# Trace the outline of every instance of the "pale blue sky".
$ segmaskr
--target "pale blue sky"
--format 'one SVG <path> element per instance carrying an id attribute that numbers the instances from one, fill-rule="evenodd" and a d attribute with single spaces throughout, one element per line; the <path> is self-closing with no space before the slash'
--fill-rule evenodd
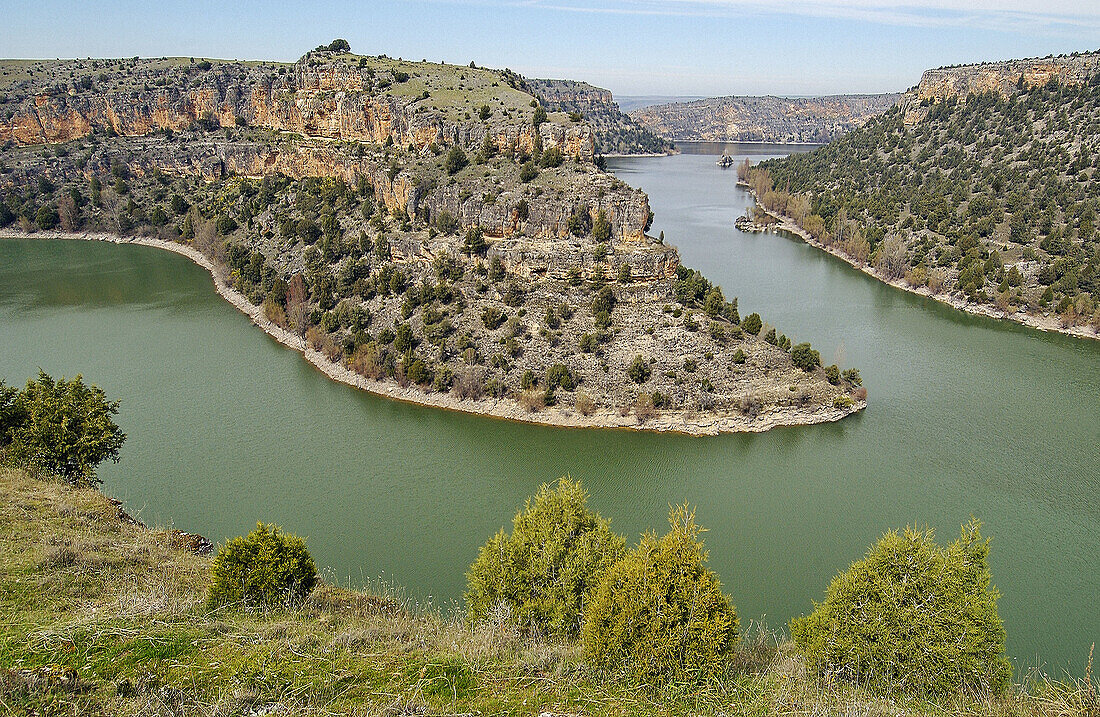
<path id="1" fill-rule="evenodd" d="M 230 58 L 293 60 L 312 47 L 338 37 L 347 38 L 355 52 L 511 68 L 529 76 L 578 78 L 610 89 L 617 95 L 813 94 L 900 91 L 918 82 L 923 69 L 939 65 L 1100 49 L 1100 0 L 785 0 L 471 0 L 324 2 L 125 0 L 77 3 L 54 0 L 0 0 L 0 55 L 7 57 L 100 57 L 182 55 Z"/>

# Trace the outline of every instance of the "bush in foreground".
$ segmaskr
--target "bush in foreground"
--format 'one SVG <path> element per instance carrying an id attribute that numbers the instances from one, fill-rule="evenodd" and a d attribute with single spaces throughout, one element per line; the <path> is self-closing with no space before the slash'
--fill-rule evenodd
<path id="1" fill-rule="evenodd" d="M 606 573 L 587 610 L 582 634 L 583 650 L 586 660 L 598 668 L 623 669 L 652 686 L 674 682 L 699 682 L 719 672 L 729 661 L 738 637 L 738 618 L 716 575 L 706 567 L 707 554 L 698 538 L 701 530 L 694 521 L 694 514 L 685 507 L 677 507 L 670 512 L 671 531 L 660 538 L 651 533 L 644 534 L 639 545 Z"/>
<path id="2" fill-rule="evenodd" d="M 989 540 L 982 540 L 977 522 L 963 527 L 960 539 L 944 549 L 935 543 L 932 531 L 887 532 L 866 556 L 834 579 L 827 589 L 826 599 L 809 615 L 791 621 L 791 634 L 812 672 L 904 691 L 944 695 L 961 689 L 999 692 L 1008 686 L 1012 671 L 1004 653 L 1005 631 L 995 605 L 999 594 L 990 585 L 991 577 L 987 562 Z"/>
<path id="3" fill-rule="evenodd" d="M 502 530 L 482 547 L 467 574 L 468 585 L 465 597 L 471 622 L 483 622 L 501 603 L 509 609 L 512 623 L 525 630 L 548 636 L 571 637 L 578 633 L 586 600 L 607 569 L 621 557 L 625 548 L 625 539 L 611 531 L 609 522 L 586 507 L 587 495 L 579 483 L 563 476 L 555 489 L 544 484 L 514 519 L 511 534 Z"/>
<path id="4" fill-rule="evenodd" d="M 57 381 L 41 370 L 36 380 L 30 380 L 21 392 L 0 382 L 0 448 L 11 455 L 19 464 L 41 469 L 57 475 L 70 484 L 96 484 L 95 468 L 105 460 L 118 461 L 120 448 L 127 437 L 111 418 L 118 413 L 118 401 L 110 402 L 100 388 L 84 383 L 80 374 L 71 380 L 61 379 Z"/>
<path id="5" fill-rule="evenodd" d="M 211 582 L 207 603 L 212 608 L 228 605 L 252 609 L 268 607 L 283 607 L 295 604 L 306 598 L 317 582 L 316 568 L 303 540 L 295 535 L 280 533 L 278 526 L 261 523 L 247 536 L 233 538 L 218 550 L 211 567 Z"/>

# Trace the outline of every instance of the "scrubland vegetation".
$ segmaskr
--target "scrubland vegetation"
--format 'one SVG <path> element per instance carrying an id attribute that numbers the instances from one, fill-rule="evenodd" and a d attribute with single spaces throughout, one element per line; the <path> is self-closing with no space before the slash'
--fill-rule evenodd
<path id="1" fill-rule="evenodd" d="M 740 168 L 741 178 L 752 187 L 764 209 L 787 216 L 818 241 L 841 252 L 857 265 L 872 266 L 882 278 L 994 308 L 1003 313 L 1053 314 L 1065 328 L 1084 327 L 1094 333 L 1100 331 L 1100 245 L 1096 228 L 1100 200 L 1099 181 L 1100 75 L 1080 84 L 1019 85 L 1007 95 L 993 92 L 925 101 L 916 106 L 898 106 L 819 150 Z"/>

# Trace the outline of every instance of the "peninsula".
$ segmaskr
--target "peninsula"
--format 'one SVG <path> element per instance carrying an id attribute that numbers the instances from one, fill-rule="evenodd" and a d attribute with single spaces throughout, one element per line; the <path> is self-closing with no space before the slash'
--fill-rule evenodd
<path id="1" fill-rule="evenodd" d="M 332 377 L 394 398 L 507 418 L 560 425 L 630 427 L 704 434 L 837 420 L 867 405 L 857 370 L 822 366 L 818 352 L 749 314 L 699 273 L 681 265 L 676 248 L 647 234 L 652 218 L 647 197 L 603 170 L 593 128 L 579 112 L 554 112 L 531 93 L 526 80 L 510 71 L 356 55 L 339 39 L 290 63 L 220 61 L 194 58 L 4 62 L 0 85 L 0 225 L 7 234 L 77 236 L 152 244 L 184 253 L 212 271 L 220 292 L 279 340 L 302 351 Z"/>

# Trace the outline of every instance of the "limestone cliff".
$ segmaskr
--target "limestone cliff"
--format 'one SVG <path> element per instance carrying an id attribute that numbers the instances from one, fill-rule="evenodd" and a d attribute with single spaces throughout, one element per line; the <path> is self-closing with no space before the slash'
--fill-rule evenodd
<path id="1" fill-rule="evenodd" d="M 842 95 L 812 98 L 756 97 L 724 97 L 645 107 L 629 115 L 641 125 L 662 136 L 677 141 L 809 142 L 820 143 L 828 142 L 883 112 L 897 101 L 898 94 Z"/>
<path id="2" fill-rule="evenodd" d="M 918 85 L 905 93 L 900 102 L 908 124 L 916 123 L 926 115 L 928 103 L 949 98 L 991 92 L 1007 97 L 1018 89 L 1042 86 L 1052 82 L 1068 86 L 1078 86 L 1100 71 L 1100 51 L 1038 58 L 1031 58 L 938 68 L 925 71 Z"/>
<path id="3" fill-rule="evenodd" d="M 663 153 L 671 150 L 671 143 L 643 127 L 621 111 L 609 90 L 571 80 L 541 79 L 527 79 L 526 84 L 548 110 L 569 113 L 578 113 L 595 129 L 597 150 L 605 154 L 644 154 Z"/>
<path id="4" fill-rule="evenodd" d="M 545 148 L 558 146 L 566 156 L 592 159 L 596 142 L 591 126 L 552 117 L 535 131 L 530 122 L 529 95 L 502 84 L 499 72 L 465 67 L 460 75 L 439 72 L 433 63 L 399 63 L 385 75 L 371 63 L 342 62 L 326 53 L 310 53 L 293 65 L 230 63 L 189 63 L 166 67 L 156 60 L 134 60 L 124 76 L 102 73 L 96 81 L 69 80 L 69 75 L 86 69 L 75 60 L 57 64 L 46 78 L 9 88 L 0 99 L 0 142 L 11 140 L 18 144 L 64 143 L 100 130 L 124 136 L 143 136 L 158 130 L 182 131 L 199 122 L 222 127 L 249 126 L 319 138 L 410 146 L 421 152 L 432 145 L 477 147 L 488 133 L 502 150 L 511 146 L 533 154 L 537 141 Z M 494 115 L 486 120 L 445 105 L 457 89 L 481 90 Z"/>

